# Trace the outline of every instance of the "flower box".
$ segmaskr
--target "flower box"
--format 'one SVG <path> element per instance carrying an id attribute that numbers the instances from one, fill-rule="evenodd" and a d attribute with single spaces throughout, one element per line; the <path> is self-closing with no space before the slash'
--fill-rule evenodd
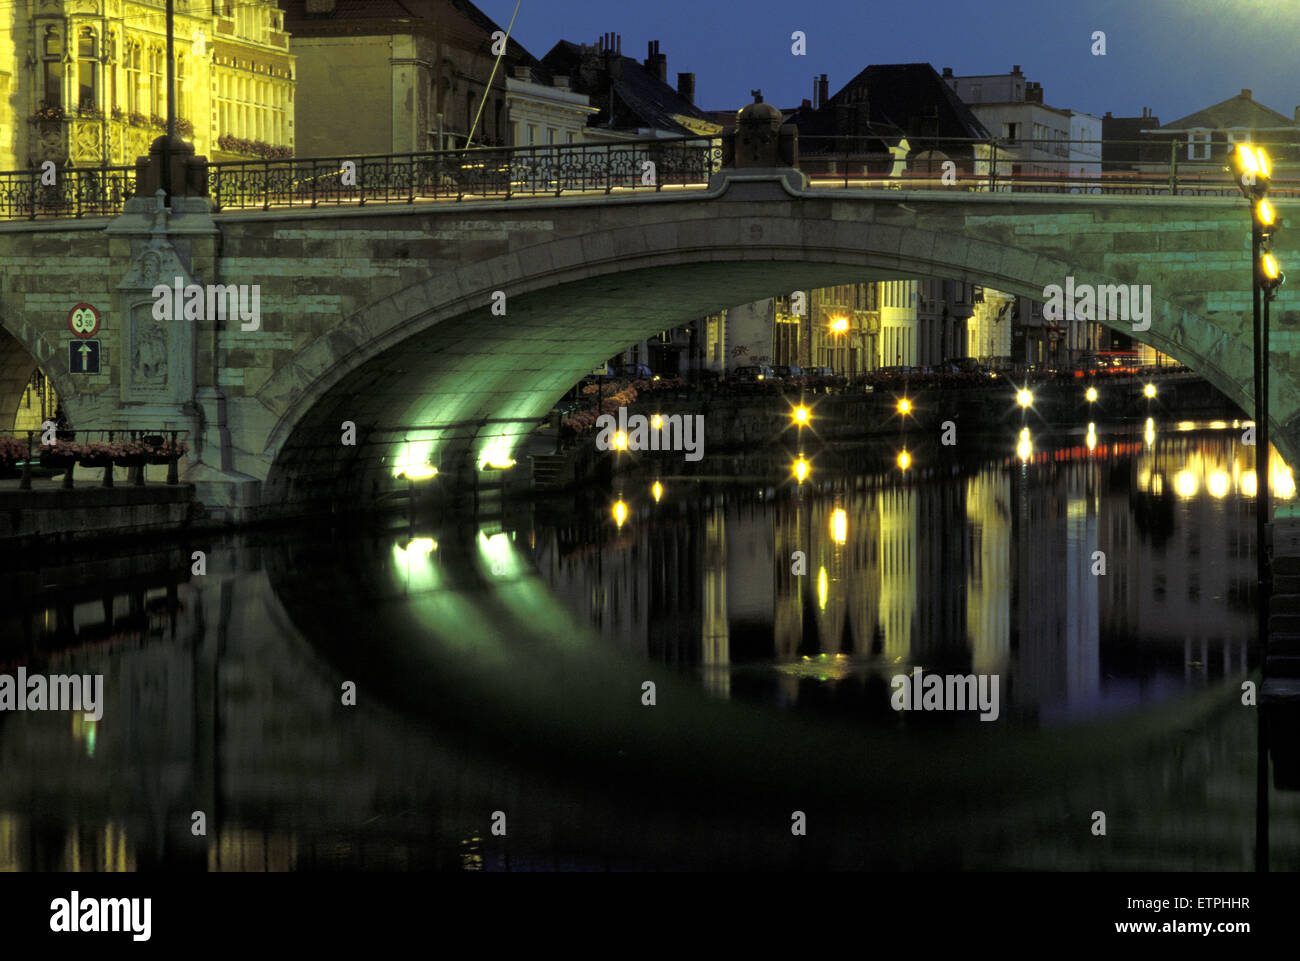
<path id="1" fill-rule="evenodd" d="M 65 469 L 76 464 L 79 456 L 73 452 L 44 450 L 40 453 L 39 462 L 42 467 L 48 469 Z"/>

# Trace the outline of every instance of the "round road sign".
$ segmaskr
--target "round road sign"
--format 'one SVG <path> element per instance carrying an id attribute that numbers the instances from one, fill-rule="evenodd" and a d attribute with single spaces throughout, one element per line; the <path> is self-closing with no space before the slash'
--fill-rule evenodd
<path id="1" fill-rule="evenodd" d="M 72 308 L 68 315 L 68 325 L 72 333 L 79 338 L 91 338 L 98 332 L 100 325 L 100 314 L 94 306 L 84 303 L 79 303 Z"/>

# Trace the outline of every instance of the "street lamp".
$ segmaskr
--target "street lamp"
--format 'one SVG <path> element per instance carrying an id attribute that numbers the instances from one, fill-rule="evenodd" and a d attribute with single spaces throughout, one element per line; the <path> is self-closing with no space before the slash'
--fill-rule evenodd
<path id="1" fill-rule="evenodd" d="M 1230 156 L 1230 167 L 1252 209 L 1252 291 L 1254 334 L 1254 364 L 1256 471 L 1257 484 L 1256 503 L 1257 572 L 1259 586 L 1257 597 L 1257 632 L 1258 655 L 1261 659 L 1268 647 L 1269 568 L 1266 544 L 1267 526 L 1270 515 L 1268 479 L 1269 435 L 1268 383 L 1269 323 L 1268 305 L 1285 279 L 1280 266 L 1269 249 L 1278 225 L 1276 213 L 1266 197 L 1271 180 L 1271 166 L 1266 152 L 1249 144 L 1238 144 Z M 1262 712 L 1259 719 L 1259 739 L 1256 778 L 1256 870 L 1268 870 L 1267 765 L 1267 739 Z"/>

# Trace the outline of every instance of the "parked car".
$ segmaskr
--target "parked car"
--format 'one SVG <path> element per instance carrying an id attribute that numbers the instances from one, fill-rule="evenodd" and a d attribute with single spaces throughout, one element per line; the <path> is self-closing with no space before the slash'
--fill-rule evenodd
<path id="1" fill-rule="evenodd" d="M 632 364 L 621 367 L 619 371 L 619 376 L 629 380 L 649 380 L 653 379 L 653 373 L 647 364 Z"/>
<path id="2" fill-rule="evenodd" d="M 771 367 L 764 365 L 751 365 L 736 368 L 731 375 L 731 380 L 733 384 L 742 389 L 761 390 L 776 386 L 777 382 L 775 375 Z"/>
<path id="3" fill-rule="evenodd" d="M 778 365 L 772 368 L 775 376 L 778 380 L 784 384 L 797 384 L 802 382 L 806 375 L 804 369 L 795 365 Z"/>

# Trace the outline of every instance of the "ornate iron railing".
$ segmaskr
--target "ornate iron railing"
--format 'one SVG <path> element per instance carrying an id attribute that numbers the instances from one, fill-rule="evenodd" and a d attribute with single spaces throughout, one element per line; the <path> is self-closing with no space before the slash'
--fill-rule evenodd
<path id="1" fill-rule="evenodd" d="M 1191 143 L 1184 140 L 1079 140 L 932 138 L 910 137 L 907 151 L 889 151 L 878 137 L 810 136 L 799 138 L 799 166 L 814 187 L 1099 195 L 1239 197 L 1240 191 L 1223 156 L 1188 156 L 1222 150 L 1222 144 Z M 1300 197 L 1300 142 L 1258 142 L 1270 153 L 1274 168 L 1270 190 L 1273 196 Z M 1113 159 L 1115 151 L 1130 155 L 1121 160 Z"/>
<path id="2" fill-rule="evenodd" d="M 135 188 L 135 168 L 131 166 L 111 166 L 94 168 L 69 168 L 53 171 L 54 184 L 42 182 L 49 178 L 40 170 L 0 172 L 0 219 L 35 219 L 39 217 L 71 218 L 111 216 L 121 213 L 126 199 L 133 195 Z"/>
<path id="3" fill-rule="evenodd" d="M 209 194 L 216 210 L 403 202 L 426 200 L 504 199 L 567 194 L 707 186 L 710 176 L 721 168 L 722 146 L 718 138 L 691 137 L 598 144 L 476 148 L 395 155 L 211 163 L 209 167 Z"/>
<path id="4" fill-rule="evenodd" d="M 216 210 L 357 205 L 437 200 L 502 199 L 705 187 L 723 161 L 722 139 L 702 136 L 604 143 L 513 147 L 482 147 L 395 155 L 219 162 L 208 164 L 208 193 Z M 801 137 L 799 166 L 815 187 L 1158 196 L 1237 196 L 1238 189 L 1222 157 L 1189 159 L 1189 154 L 1222 147 L 1176 141 L 1050 141 L 911 138 L 909 151 L 891 153 L 878 137 Z M 127 166 L 58 170 L 54 184 L 44 184 L 41 170 L 0 172 L 0 220 L 118 215 L 135 188 L 135 169 Z M 1274 158 L 1273 195 L 1300 197 L 1300 143 L 1263 143 Z M 1132 156 L 1122 161 L 1101 158 L 1102 148 L 1127 148 Z"/>

